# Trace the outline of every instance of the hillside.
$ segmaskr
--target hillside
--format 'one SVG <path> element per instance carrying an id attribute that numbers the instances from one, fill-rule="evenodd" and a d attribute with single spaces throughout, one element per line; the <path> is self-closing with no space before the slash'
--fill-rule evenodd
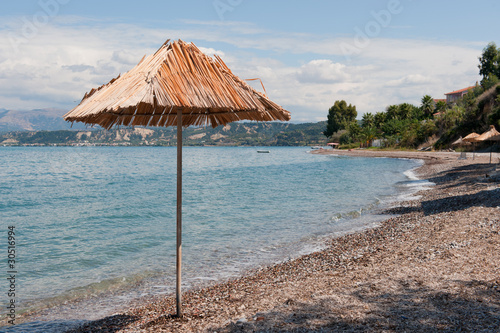
<path id="1" fill-rule="evenodd" d="M 325 127 L 325 122 L 298 124 L 275 122 L 264 123 L 248 122 L 238 122 L 215 128 L 209 128 L 201 127 L 184 129 L 183 136 L 183 145 L 194 146 L 292 146 L 323 145 L 327 142 L 322 133 Z M 171 146 L 176 145 L 176 128 L 149 128 L 137 127 L 114 129 L 109 131 L 88 129 L 84 130 L 30 131 L 21 131 L 0 133 L 0 145 L 88 145 L 135 145 Z"/>
<path id="2" fill-rule="evenodd" d="M 493 125 L 500 129 L 500 84 L 497 84 L 485 91 L 480 88 L 471 91 L 462 98 L 458 100 L 456 104 L 444 111 L 435 121 L 436 127 L 440 129 L 437 137 L 438 139 L 435 146 L 439 148 L 446 147 L 452 142 L 460 137 L 464 137 L 472 132 L 483 133 L 488 130 L 491 125 Z M 489 142 L 475 144 L 481 146 L 481 145 L 491 147 Z"/>

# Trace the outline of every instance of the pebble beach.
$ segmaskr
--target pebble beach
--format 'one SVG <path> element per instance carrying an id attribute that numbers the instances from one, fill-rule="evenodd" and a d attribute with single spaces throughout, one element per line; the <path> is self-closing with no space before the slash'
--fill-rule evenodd
<path id="1" fill-rule="evenodd" d="M 249 272 L 245 276 L 209 286 L 185 291 L 183 295 L 184 317 L 175 318 L 175 300 L 173 296 L 151 298 L 125 312 L 87 323 L 69 332 L 400 332 L 468 331 L 473 332 L 494 332 L 500 329 L 500 198 L 499 154 L 493 154 L 493 164 L 489 164 L 489 154 L 476 154 L 475 158 L 459 159 L 459 153 L 384 151 L 342 151 L 322 150 L 315 153 L 378 157 L 417 158 L 425 162 L 416 172 L 420 179 L 426 179 L 435 184 L 431 189 L 417 193 L 419 199 L 396 203 L 380 213 L 392 216 L 377 227 L 329 240 L 326 249 L 278 264 Z"/>

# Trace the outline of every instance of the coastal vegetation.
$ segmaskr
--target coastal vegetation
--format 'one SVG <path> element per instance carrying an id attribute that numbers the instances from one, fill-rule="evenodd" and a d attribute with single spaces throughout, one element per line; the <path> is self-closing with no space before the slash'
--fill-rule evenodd
<path id="1" fill-rule="evenodd" d="M 435 100 L 429 95 L 423 96 L 419 106 L 407 103 L 388 106 L 385 110 L 375 113 L 365 113 L 360 122 L 351 116 L 356 111 L 356 107 L 342 100 L 336 102 L 329 110 L 326 130 L 322 133 L 332 142 L 338 142 L 346 147 L 372 146 L 375 139 L 379 139 L 376 145 L 394 148 L 411 148 L 434 147 L 440 149 L 447 148 L 455 140 L 472 132 L 480 133 L 486 131 L 491 124 L 500 129 L 500 50 L 493 42 L 484 47 L 483 53 L 479 60 L 479 72 L 482 77 L 481 83 L 469 89 L 467 93 L 456 101 L 448 103 L 442 100 Z"/>

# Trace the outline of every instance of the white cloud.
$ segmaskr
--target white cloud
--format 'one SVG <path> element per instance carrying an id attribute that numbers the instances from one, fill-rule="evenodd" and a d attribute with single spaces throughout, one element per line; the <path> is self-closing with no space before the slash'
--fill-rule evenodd
<path id="1" fill-rule="evenodd" d="M 424 76 L 420 74 L 409 74 L 411 75 L 406 75 L 403 77 L 399 79 L 389 81 L 386 85 L 388 87 L 406 87 L 410 86 L 413 87 L 420 86 L 428 84 L 432 82 L 432 79 L 428 77 Z"/>
<path id="2" fill-rule="evenodd" d="M 168 37 L 194 41 L 204 53 L 220 55 L 236 75 L 244 79 L 257 77 L 261 79 L 270 98 L 292 111 L 292 121 L 313 121 L 326 119 L 327 110 L 336 100 L 343 99 L 357 106 L 358 114 L 383 111 L 387 105 L 407 102 L 419 104 L 422 95 L 429 94 L 436 98 L 442 97 L 444 93 L 474 84 L 478 79 L 477 60 L 484 44 L 444 43 L 435 41 L 375 38 L 355 56 L 345 57 L 339 45 L 350 41 L 345 37 L 320 36 L 264 31 L 249 24 L 238 25 L 233 23 L 215 24 L 208 22 L 183 23 L 178 29 L 150 29 L 135 25 L 107 24 L 93 21 L 86 25 L 83 18 L 58 17 L 54 22 L 47 25 L 32 38 L 18 45 L 17 52 L 9 39 L 9 31 L 0 29 L 0 108 L 22 109 L 48 107 L 70 108 L 76 105 L 87 91 L 130 69 L 146 54 L 152 54 Z"/>
<path id="3" fill-rule="evenodd" d="M 199 50 L 203 52 L 205 54 L 210 56 L 217 55 L 224 58 L 225 54 L 224 52 L 220 50 L 216 50 L 212 48 L 200 47 L 199 46 Z"/>
<path id="4" fill-rule="evenodd" d="M 333 63 L 331 60 L 322 59 L 318 60 L 313 60 L 306 64 L 302 66 L 297 72 L 297 77 L 300 83 L 332 83 L 341 82 L 349 80 L 349 74 L 345 73 L 346 65 L 338 63 Z"/>
<path id="5" fill-rule="evenodd" d="M 137 54 L 121 49 L 123 50 L 118 50 L 114 51 L 112 55 L 111 60 L 124 65 L 134 66 L 138 63 L 140 59 L 138 59 Z"/>

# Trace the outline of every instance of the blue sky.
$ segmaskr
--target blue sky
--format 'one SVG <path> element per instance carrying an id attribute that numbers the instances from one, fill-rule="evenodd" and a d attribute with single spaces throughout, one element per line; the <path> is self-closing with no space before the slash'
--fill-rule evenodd
<path id="1" fill-rule="evenodd" d="M 86 92 L 133 67 L 146 54 L 151 54 L 167 39 L 181 39 L 194 43 L 206 53 L 220 55 L 237 76 L 244 78 L 261 77 L 270 98 L 290 111 L 294 122 L 324 121 L 328 108 L 337 100 L 343 99 L 357 106 L 358 114 L 383 111 L 388 105 L 407 102 L 419 105 L 422 96 L 426 94 L 442 99 L 444 93 L 472 85 L 479 79 L 477 64 L 483 48 L 491 41 L 498 42 L 500 5 L 498 1 L 433 1 L 421 0 L 328 1 L 258 0 L 140 1 L 23 0 L 5 2 L 0 5 L 0 108 L 15 109 L 28 109 L 52 107 L 67 109 L 74 107 Z"/>

